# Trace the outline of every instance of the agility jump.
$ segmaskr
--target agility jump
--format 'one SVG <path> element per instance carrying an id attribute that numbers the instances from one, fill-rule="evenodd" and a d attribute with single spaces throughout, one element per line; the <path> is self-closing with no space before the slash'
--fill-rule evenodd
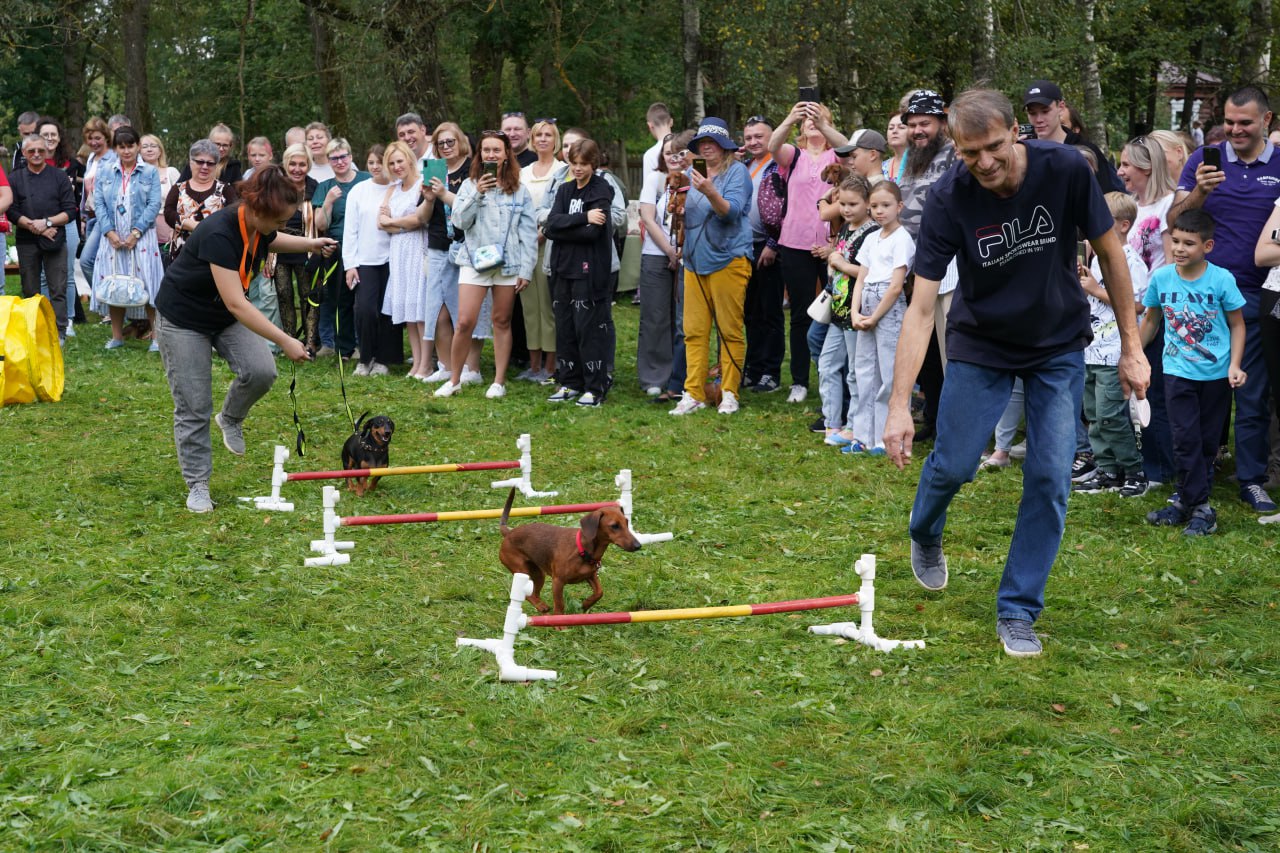
<path id="1" fill-rule="evenodd" d="M 340 498 L 340 490 L 328 485 L 323 491 L 324 519 L 323 523 L 324 539 L 310 541 L 310 550 L 321 555 L 304 560 L 307 567 L 342 565 L 350 562 L 350 554 L 344 552 L 354 549 L 354 542 L 349 540 L 336 540 L 338 528 L 390 524 L 407 524 L 492 519 L 501 518 L 503 508 L 342 517 L 337 514 L 336 506 Z M 615 478 L 615 485 L 621 490 L 617 501 L 513 508 L 509 513 L 510 517 L 526 517 L 548 515 L 583 513 L 610 506 L 619 507 L 632 527 L 632 534 L 643 544 L 669 541 L 674 537 L 671 532 L 647 534 L 636 532 L 632 523 L 633 502 L 631 470 L 623 469 Z M 509 482 L 502 484 L 512 488 L 515 483 Z"/>
<path id="2" fill-rule="evenodd" d="M 292 512 L 294 504 L 283 499 L 280 493 L 284 484 L 297 481 L 451 473 L 512 469 L 519 469 L 519 476 L 490 483 L 492 488 L 516 488 L 528 498 L 556 496 L 557 491 L 536 491 L 531 484 L 531 436 L 523 433 L 515 442 L 520 454 L 519 460 L 435 464 L 329 471 L 286 472 L 284 466 L 290 455 L 289 449 L 281 445 L 276 445 L 271 480 L 271 495 L 255 497 L 241 497 L 241 501 L 250 502 L 259 510 Z"/>
<path id="3" fill-rule="evenodd" d="M 516 682 L 557 679 L 557 671 L 527 667 L 514 661 L 514 642 L 520 631 L 530 627 L 559 627 L 753 616 L 858 605 L 862 621 L 809 627 L 809 631 L 816 634 L 840 636 L 885 652 L 898 648 L 924 648 L 924 640 L 890 640 L 876 636 L 873 627 L 875 565 L 875 555 L 865 554 L 853 566 L 862 582 L 858 593 L 778 602 L 711 607 L 609 613 L 529 616 L 523 612 L 523 603 L 532 591 L 532 580 L 525 574 L 514 575 L 501 639 L 457 638 L 456 647 L 478 647 L 493 654 L 498 662 L 500 682 Z"/>

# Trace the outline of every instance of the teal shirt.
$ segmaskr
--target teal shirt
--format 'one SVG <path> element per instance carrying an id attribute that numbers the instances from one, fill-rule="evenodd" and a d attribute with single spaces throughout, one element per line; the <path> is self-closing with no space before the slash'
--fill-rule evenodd
<path id="1" fill-rule="evenodd" d="M 334 203 L 332 207 L 332 215 L 328 227 L 328 236 L 341 242 L 343 231 L 346 201 L 352 187 L 358 183 L 371 178 L 371 174 L 365 171 L 357 171 L 355 177 L 351 180 L 346 182 L 340 181 L 336 178 L 327 179 L 319 183 L 312 201 L 314 207 L 319 208 L 323 206 L 325 198 L 332 187 L 337 186 L 341 188 L 343 193 Z"/>

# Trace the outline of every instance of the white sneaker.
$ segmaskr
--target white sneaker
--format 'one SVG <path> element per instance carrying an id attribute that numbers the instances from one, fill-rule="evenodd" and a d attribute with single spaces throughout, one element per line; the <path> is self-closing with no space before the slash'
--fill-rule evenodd
<path id="1" fill-rule="evenodd" d="M 387 366 L 375 361 L 370 368 L 368 376 L 381 376 L 390 374 Z"/>
<path id="2" fill-rule="evenodd" d="M 210 512 L 214 509 L 215 505 L 211 498 L 207 482 L 197 482 L 190 487 L 186 504 L 189 511 L 195 513 L 205 513 Z"/>
<path id="3" fill-rule="evenodd" d="M 482 374 L 478 371 L 470 369 L 464 366 L 460 380 L 460 385 L 481 384 L 483 380 Z"/>
<path id="4" fill-rule="evenodd" d="M 68 321 L 66 329 L 65 337 L 76 337 L 76 334 L 73 321 Z"/>
<path id="5" fill-rule="evenodd" d="M 450 371 L 442 367 L 438 367 L 436 371 L 422 378 L 423 382 L 432 383 L 441 382 L 450 379 Z"/>
<path id="6" fill-rule="evenodd" d="M 657 386 L 651 386 L 645 389 L 646 395 L 652 397 L 656 397 L 660 395 L 662 391 L 661 387 Z"/>
<path id="7" fill-rule="evenodd" d="M 807 387 L 793 384 L 790 388 L 790 391 L 787 400 L 788 403 L 800 403 L 804 402 L 807 396 Z"/>
<path id="8" fill-rule="evenodd" d="M 723 391 L 722 396 L 722 401 L 717 409 L 718 413 L 724 415 L 733 414 L 739 411 L 739 403 L 736 395 L 731 392 Z"/>
<path id="9" fill-rule="evenodd" d="M 485 395 L 487 399 L 497 399 L 505 396 L 506 390 L 504 385 L 494 382 L 488 388 Z"/>
<path id="10" fill-rule="evenodd" d="M 443 398 L 455 395 L 461 389 L 461 384 L 454 385 L 451 381 L 447 381 L 435 391 L 433 396 Z"/>
<path id="11" fill-rule="evenodd" d="M 1026 441 L 1015 444 L 1008 451 L 1009 456 L 1014 459 L 1024 459 L 1026 455 Z"/>
<path id="12" fill-rule="evenodd" d="M 681 399 L 674 409 L 670 410 L 669 414 L 676 416 L 683 416 L 707 407 L 706 403 L 698 400 L 687 392 L 682 395 Z"/>
<path id="13" fill-rule="evenodd" d="M 353 376 L 368 376 L 370 373 L 370 365 L 363 363 L 359 363 L 352 373 Z"/>

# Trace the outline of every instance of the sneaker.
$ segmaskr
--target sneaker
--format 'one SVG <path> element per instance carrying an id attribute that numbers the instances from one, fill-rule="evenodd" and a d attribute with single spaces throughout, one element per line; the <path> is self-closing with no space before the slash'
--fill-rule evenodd
<path id="1" fill-rule="evenodd" d="M 1010 457 L 1016 459 L 1025 459 L 1027 450 L 1026 445 L 1026 440 L 1013 445 L 1008 452 Z"/>
<path id="2" fill-rule="evenodd" d="M 641 299 L 639 289 L 632 295 L 631 302 L 632 305 L 641 305 Z"/>
<path id="3" fill-rule="evenodd" d="M 1042 651 L 1042 645 L 1030 621 L 1019 619 L 1002 619 L 997 619 L 997 634 L 1007 655 L 1015 657 L 1031 657 L 1040 655 Z"/>
<path id="4" fill-rule="evenodd" d="M 352 376 L 368 376 L 370 373 L 370 365 L 365 363 L 359 363 L 353 371 Z"/>
<path id="5" fill-rule="evenodd" d="M 722 391 L 722 400 L 717 409 L 718 413 L 724 415 L 733 414 L 739 412 L 739 403 L 737 397 L 734 393 L 727 391 Z"/>
<path id="6" fill-rule="evenodd" d="M 1011 452 L 1006 455 L 1001 457 L 996 457 L 994 453 L 983 457 L 979 466 L 979 470 L 991 470 L 1011 467 Z"/>
<path id="7" fill-rule="evenodd" d="M 1216 512 L 1207 504 L 1202 504 L 1193 510 L 1189 520 L 1183 530 L 1184 536 L 1196 536 L 1211 535 L 1217 531 Z"/>
<path id="8" fill-rule="evenodd" d="M 190 487 L 186 505 L 189 511 L 195 513 L 205 513 L 210 512 L 214 509 L 215 505 L 211 498 L 207 483 L 197 482 Z"/>
<path id="9" fill-rule="evenodd" d="M 148 353 L 160 353 L 160 348 L 157 341 L 152 340 L 148 348 Z"/>
<path id="10" fill-rule="evenodd" d="M 885 448 L 877 446 L 878 447 L 872 447 L 868 452 L 869 456 L 881 457 L 886 456 L 887 452 Z"/>
<path id="11" fill-rule="evenodd" d="M 332 347 L 327 345 L 323 345 L 316 351 L 315 356 L 317 358 L 323 358 L 335 355 L 337 351 Z"/>
<path id="12" fill-rule="evenodd" d="M 1096 469 L 1081 480 L 1073 482 L 1072 487 L 1073 492 L 1085 494 L 1094 494 L 1115 491 L 1121 487 L 1122 481 L 1115 475 L 1104 470 Z"/>
<path id="13" fill-rule="evenodd" d="M 807 396 L 807 387 L 802 385 L 792 384 L 787 400 L 788 403 L 800 403 L 804 402 Z"/>
<path id="14" fill-rule="evenodd" d="M 662 392 L 661 387 L 657 386 L 650 386 L 645 389 L 646 396 L 651 397 L 655 397 L 659 396 Z"/>
<path id="15" fill-rule="evenodd" d="M 1277 511 L 1277 506 L 1261 485 L 1254 484 L 1241 487 L 1240 492 L 1240 498 L 1256 512 L 1263 512 L 1269 513 Z"/>
<path id="16" fill-rule="evenodd" d="M 76 337 L 76 333 L 74 327 L 74 323 L 70 320 L 68 320 L 65 332 L 65 337 Z"/>
<path id="17" fill-rule="evenodd" d="M 819 416 L 809 427 L 810 432 L 821 434 L 825 434 L 826 430 L 825 423 L 825 416 Z"/>
<path id="18" fill-rule="evenodd" d="M 515 376 L 515 381 L 521 381 L 536 382 L 540 372 L 531 368 L 527 368 Z"/>
<path id="19" fill-rule="evenodd" d="M 706 403 L 698 400 L 690 394 L 686 392 L 682 396 L 679 402 L 674 409 L 670 410 L 669 414 L 676 416 L 683 416 L 699 410 L 707 408 Z"/>
<path id="20" fill-rule="evenodd" d="M 912 570 L 917 581 L 927 590 L 938 591 L 946 588 L 948 580 L 948 572 L 946 559 L 940 544 L 934 545 L 924 545 L 911 539 L 910 557 Z"/>
<path id="21" fill-rule="evenodd" d="M 238 456 L 244 456 L 246 451 L 242 428 L 242 421 L 234 421 L 220 412 L 215 415 L 214 421 L 222 432 L 224 444 L 229 451 Z"/>
<path id="22" fill-rule="evenodd" d="M 384 364 L 374 361 L 370 367 L 368 376 L 380 376 L 389 375 L 389 368 Z"/>
<path id="23" fill-rule="evenodd" d="M 1092 454 L 1077 454 L 1073 463 L 1071 475 L 1072 482 L 1079 482 L 1090 476 L 1097 468 L 1093 458 Z"/>
<path id="24" fill-rule="evenodd" d="M 841 448 L 841 452 L 845 454 L 858 454 L 867 452 L 868 448 L 865 444 L 856 439 L 847 445 Z"/>
<path id="25" fill-rule="evenodd" d="M 483 379 L 481 373 L 477 370 L 472 370 L 464 366 L 460 380 L 460 385 L 478 384 L 482 384 Z"/>
<path id="26" fill-rule="evenodd" d="M 750 389 L 756 393 L 770 393 L 779 390 L 780 386 L 777 380 L 771 376 L 772 375 L 764 374 Z"/>
<path id="27" fill-rule="evenodd" d="M 547 402 L 553 403 L 566 402 L 570 401 L 579 396 L 579 392 L 564 386 L 563 385 L 547 398 Z"/>
<path id="28" fill-rule="evenodd" d="M 855 440 L 853 433 L 847 429 L 833 429 L 829 430 L 824 438 L 824 444 L 837 447 L 843 447 L 852 444 Z"/>
<path id="29" fill-rule="evenodd" d="M 113 339 L 108 340 L 104 348 L 107 350 L 112 350 L 120 348 L 124 346 L 124 341 L 121 339 Z"/>
<path id="30" fill-rule="evenodd" d="M 462 384 L 454 384 L 450 381 L 447 381 L 437 389 L 432 396 L 436 397 L 443 398 L 454 396 L 460 389 Z"/>
<path id="31" fill-rule="evenodd" d="M 597 397 L 591 392 L 587 392 L 579 396 L 576 401 L 576 405 L 582 407 L 598 407 L 602 405 L 603 400 Z"/>
<path id="32" fill-rule="evenodd" d="M 1149 512 L 1146 517 L 1148 523 L 1157 526 L 1177 526 L 1186 524 L 1189 519 L 1190 515 L 1180 503 L 1174 502 L 1158 510 Z"/>
<path id="33" fill-rule="evenodd" d="M 1126 475 L 1122 484 L 1119 489 L 1119 493 L 1121 497 L 1137 497 L 1145 495 L 1150 486 L 1145 474 L 1139 471 L 1138 473 Z"/>
<path id="34" fill-rule="evenodd" d="M 442 366 L 437 368 L 434 372 L 422 378 L 422 381 L 433 384 L 438 382 L 442 382 L 450 379 L 451 373 Z"/>
<path id="35" fill-rule="evenodd" d="M 505 386 L 496 382 L 495 382 L 490 385 L 485 394 L 486 398 L 491 399 L 497 399 L 505 396 L 506 392 Z"/>

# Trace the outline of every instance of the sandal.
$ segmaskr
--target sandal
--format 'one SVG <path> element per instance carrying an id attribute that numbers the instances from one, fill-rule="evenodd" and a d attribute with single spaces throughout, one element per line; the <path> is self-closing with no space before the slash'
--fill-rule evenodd
<path id="1" fill-rule="evenodd" d="M 682 395 L 672 392 L 668 390 L 664 390 L 655 397 L 650 398 L 650 402 L 657 404 L 678 402 Z"/>

